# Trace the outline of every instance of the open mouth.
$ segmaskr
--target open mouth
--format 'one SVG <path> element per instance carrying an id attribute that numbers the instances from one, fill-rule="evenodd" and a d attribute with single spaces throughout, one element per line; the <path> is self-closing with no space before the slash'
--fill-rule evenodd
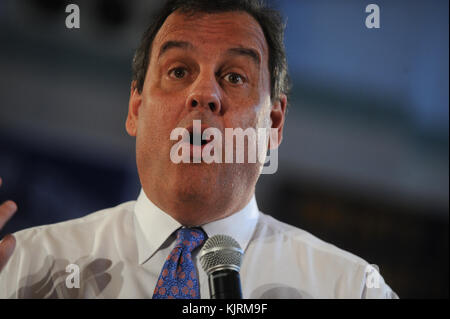
<path id="1" fill-rule="evenodd" d="M 206 139 L 202 137 L 203 133 L 206 128 L 201 127 L 201 132 L 194 132 L 193 128 L 192 127 L 188 129 L 189 133 L 189 136 L 190 144 L 196 146 L 203 146 L 207 144 L 213 140 L 214 139 L 210 138 Z"/>
<path id="2" fill-rule="evenodd" d="M 190 144 L 200 146 L 206 145 L 209 141 L 205 139 L 204 140 L 200 134 L 198 134 L 190 133 Z"/>

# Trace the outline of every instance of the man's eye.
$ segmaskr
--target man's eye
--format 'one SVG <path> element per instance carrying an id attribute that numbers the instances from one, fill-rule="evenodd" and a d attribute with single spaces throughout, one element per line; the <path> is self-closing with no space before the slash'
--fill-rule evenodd
<path id="1" fill-rule="evenodd" d="M 184 68 L 179 67 L 179 68 L 172 69 L 169 73 L 170 76 L 173 77 L 178 78 L 176 79 L 181 79 L 185 77 L 187 72 Z"/>
<path id="2" fill-rule="evenodd" d="M 242 76 L 236 73 L 230 73 L 225 76 L 225 80 L 233 84 L 243 84 L 244 82 L 244 80 Z"/>

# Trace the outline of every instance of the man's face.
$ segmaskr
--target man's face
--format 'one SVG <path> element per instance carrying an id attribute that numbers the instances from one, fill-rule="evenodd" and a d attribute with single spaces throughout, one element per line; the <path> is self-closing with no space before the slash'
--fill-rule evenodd
<path id="1" fill-rule="evenodd" d="M 170 140 L 170 133 L 176 128 L 191 128 L 194 120 L 201 120 L 202 127 L 215 127 L 225 134 L 225 128 L 278 128 L 281 138 L 286 102 L 285 96 L 272 106 L 270 96 L 270 76 L 268 66 L 268 48 L 262 29 L 254 18 L 244 12 L 234 12 L 188 15 L 176 12 L 169 16 L 157 34 L 152 44 L 148 69 L 141 95 L 132 87 L 128 116 L 126 126 L 129 134 L 136 137 L 137 166 L 141 183 L 146 194 L 154 203 L 178 220 L 187 225 L 197 225 L 222 218 L 242 208 L 252 196 L 259 175 L 261 163 L 217 163 L 207 164 L 184 163 L 174 164 L 170 158 L 170 150 L 177 141 Z"/>

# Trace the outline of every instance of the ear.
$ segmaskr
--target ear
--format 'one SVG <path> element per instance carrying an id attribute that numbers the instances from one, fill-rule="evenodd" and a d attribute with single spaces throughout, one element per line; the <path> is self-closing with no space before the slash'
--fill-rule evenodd
<path id="1" fill-rule="evenodd" d="M 133 81 L 131 84 L 130 94 L 129 105 L 128 113 L 125 125 L 127 133 L 131 136 L 136 136 L 137 132 L 137 128 L 139 109 L 141 105 L 142 101 L 142 99 L 141 95 L 136 87 L 136 81 Z"/>
<path id="2" fill-rule="evenodd" d="M 271 128 L 276 130 L 278 134 L 275 140 L 275 145 L 269 141 L 269 149 L 274 149 L 278 148 L 282 141 L 284 124 L 285 123 L 285 119 L 287 104 L 287 95 L 282 94 L 280 98 L 272 105 L 272 109 L 270 115 L 271 120 L 272 124 Z"/>

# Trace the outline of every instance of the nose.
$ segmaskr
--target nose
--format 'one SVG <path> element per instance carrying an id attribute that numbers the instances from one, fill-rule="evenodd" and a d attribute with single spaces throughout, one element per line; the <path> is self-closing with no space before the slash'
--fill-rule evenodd
<path id="1" fill-rule="evenodd" d="M 202 108 L 208 109 L 212 112 L 216 114 L 220 114 L 221 110 L 221 104 L 217 84 L 215 77 L 213 78 L 204 78 L 202 79 L 198 78 L 193 87 L 186 101 L 186 108 Z"/>

